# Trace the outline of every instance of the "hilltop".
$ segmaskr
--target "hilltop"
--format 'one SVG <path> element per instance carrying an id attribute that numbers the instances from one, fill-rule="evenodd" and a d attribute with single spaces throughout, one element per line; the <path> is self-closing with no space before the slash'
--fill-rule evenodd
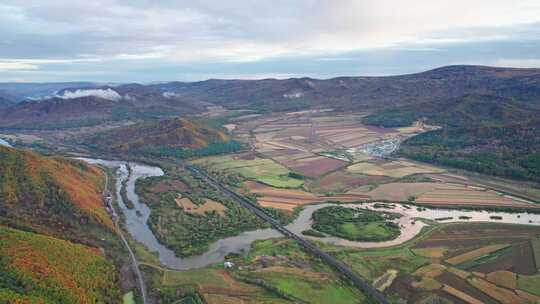
<path id="1" fill-rule="evenodd" d="M 173 155 L 178 156 L 189 156 L 192 154 L 199 154 L 199 155 L 233 151 L 240 147 L 238 144 L 230 139 L 224 132 L 180 117 L 153 122 L 140 123 L 124 127 L 120 127 L 104 132 L 98 134 L 84 140 L 84 143 L 98 150 L 115 153 L 122 153 L 169 156 Z"/>

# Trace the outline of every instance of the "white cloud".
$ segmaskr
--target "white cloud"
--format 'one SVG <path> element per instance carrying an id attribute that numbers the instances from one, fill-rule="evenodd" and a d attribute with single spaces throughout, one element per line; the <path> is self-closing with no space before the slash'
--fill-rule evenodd
<path id="1" fill-rule="evenodd" d="M 32 64 L 33 63 L 22 62 L 2 61 L 0 61 L 0 71 L 15 70 L 34 70 L 39 68 L 38 65 Z"/>
<path id="2" fill-rule="evenodd" d="M 165 98 L 169 98 L 170 99 L 179 97 L 180 95 L 176 93 L 172 92 L 163 92 L 162 96 Z"/>
<path id="3" fill-rule="evenodd" d="M 328 58 L 319 62 L 330 61 L 340 57 L 340 53 L 382 49 L 399 49 L 405 46 L 420 49 L 427 45 L 434 46 L 482 41 L 540 39 L 540 7 L 537 0 L 413 0 L 409 1 L 383 0 L 262 0 L 256 1 L 234 0 L 225 1 L 205 0 L 182 1 L 162 0 L 90 0 L 2 0 L 0 8 L 0 71 L 20 71 L 28 76 L 29 70 L 43 72 L 50 71 L 52 66 L 61 66 L 88 74 L 94 66 L 80 64 L 97 62 L 105 66 L 116 65 L 124 70 L 104 71 L 108 76 L 134 69 L 144 70 L 143 62 L 153 61 L 164 66 L 177 64 L 250 63 L 296 56 L 316 56 Z M 255 75 L 269 71 L 249 71 Z M 285 73 L 276 70 L 269 73 Z"/>
<path id="4" fill-rule="evenodd" d="M 57 95 L 57 97 L 64 99 L 73 99 L 75 98 L 92 96 L 114 101 L 118 101 L 122 99 L 122 96 L 112 89 L 108 88 L 109 89 L 78 89 L 74 91 L 68 90 L 64 91 L 62 95 Z"/>

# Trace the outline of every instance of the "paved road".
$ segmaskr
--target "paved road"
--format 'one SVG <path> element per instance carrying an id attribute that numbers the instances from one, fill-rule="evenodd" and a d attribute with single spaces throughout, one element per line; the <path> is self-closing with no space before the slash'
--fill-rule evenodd
<path id="1" fill-rule="evenodd" d="M 319 249 L 311 243 L 287 229 L 271 217 L 264 211 L 260 208 L 252 203 L 244 197 L 239 195 L 225 186 L 202 170 L 200 170 L 192 166 L 187 166 L 185 167 L 195 175 L 200 177 L 207 182 L 207 183 L 228 196 L 241 205 L 254 213 L 284 235 L 294 240 L 299 244 L 307 251 L 318 257 L 334 268 L 352 282 L 365 293 L 369 295 L 380 303 L 386 304 L 388 301 L 381 292 L 374 288 L 361 277 L 348 268 L 345 264 Z"/>
<path id="2" fill-rule="evenodd" d="M 124 245 L 127 249 L 129 253 L 132 263 L 133 268 L 135 271 L 139 285 L 139 288 L 143 302 L 143 304 L 148 304 L 147 297 L 146 286 L 135 255 L 125 237 L 120 226 L 119 221 L 120 219 L 116 212 L 112 203 L 112 196 L 110 195 L 108 185 L 109 181 L 107 172 L 103 171 L 105 178 L 105 185 L 103 193 L 103 198 L 106 205 L 110 210 L 115 226 L 120 237 Z"/>

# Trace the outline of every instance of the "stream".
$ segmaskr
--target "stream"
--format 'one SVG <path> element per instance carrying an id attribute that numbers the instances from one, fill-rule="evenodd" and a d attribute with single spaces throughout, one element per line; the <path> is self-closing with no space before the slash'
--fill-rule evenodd
<path id="1" fill-rule="evenodd" d="M 127 208 L 122 199 L 120 192 L 122 182 L 128 177 L 127 162 L 84 158 L 77 158 L 92 164 L 99 164 L 110 167 L 117 167 L 116 193 L 120 210 L 125 215 L 125 224 L 128 231 L 134 239 L 142 244 L 151 252 L 157 253 L 162 264 L 170 269 L 183 270 L 199 268 L 213 264 L 223 262 L 225 256 L 229 253 L 235 252 L 248 251 L 253 241 L 274 238 L 283 236 L 278 232 L 270 228 L 244 232 L 239 235 L 218 240 L 209 246 L 209 250 L 202 254 L 185 258 L 176 257 L 174 252 L 159 242 L 147 224 L 150 213 L 150 209 L 147 205 L 140 202 L 138 196 L 135 192 L 135 181 L 140 178 L 164 175 L 163 171 L 159 168 L 137 163 L 129 162 L 133 172 L 127 183 L 127 195 L 134 205 L 133 209 Z M 324 203 L 324 204 L 306 205 L 294 222 L 285 227 L 305 238 L 313 239 L 333 244 L 361 248 L 374 248 L 398 245 L 415 237 L 426 224 L 415 219 L 420 218 L 434 220 L 441 223 L 460 222 L 491 222 L 536 225 L 540 225 L 540 214 L 497 212 L 426 208 L 418 209 L 414 206 L 409 206 L 395 203 L 393 209 L 374 209 L 374 203 L 356 204 L 339 204 L 340 206 L 398 213 L 403 216 L 395 221 L 401 226 L 401 233 L 398 238 L 383 242 L 364 242 L 350 241 L 334 237 L 317 238 L 301 235 L 302 230 L 310 229 L 312 223 L 311 218 L 312 213 L 318 209 L 337 204 Z M 460 216 L 467 216 L 471 219 L 459 219 Z M 502 219 L 490 218 L 496 215 Z"/>

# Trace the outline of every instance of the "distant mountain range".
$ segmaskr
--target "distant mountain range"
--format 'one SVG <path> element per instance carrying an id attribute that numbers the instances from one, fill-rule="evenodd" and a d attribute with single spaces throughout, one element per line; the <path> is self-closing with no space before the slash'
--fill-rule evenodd
<path id="1" fill-rule="evenodd" d="M 72 86 L 68 88 L 59 89 L 56 97 L 37 102 L 26 101 L 0 110 L 0 127 L 43 127 L 89 125 L 106 120 L 139 119 L 149 119 L 202 112 L 207 105 L 219 105 L 233 109 L 248 108 L 263 112 L 299 110 L 312 107 L 329 107 L 345 111 L 359 111 L 443 101 L 471 94 L 477 94 L 534 104 L 540 103 L 540 69 L 522 69 L 475 66 L 448 66 L 416 74 L 382 77 L 342 77 L 325 80 L 306 78 L 247 80 L 211 80 L 196 82 L 173 82 L 143 85 L 139 84 L 127 84 L 115 86 Z M 13 92 L 3 88 L 8 93 Z"/>

